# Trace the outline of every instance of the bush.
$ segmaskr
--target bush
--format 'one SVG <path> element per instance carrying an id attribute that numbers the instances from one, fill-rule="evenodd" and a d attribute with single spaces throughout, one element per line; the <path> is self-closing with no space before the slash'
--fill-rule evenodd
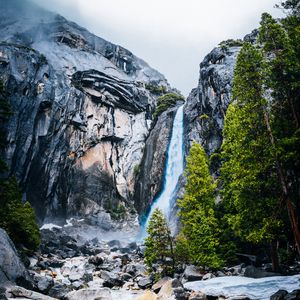
<path id="1" fill-rule="evenodd" d="M 166 94 L 167 90 L 167 88 L 166 87 L 161 85 L 161 86 L 153 84 L 147 84 L 146 83 L 145 88 L 148 90 L 152 93 L 157 95 L 161 95 Z"/>
<path id="2" fill-rule="evenodd" d="M 155 112 L 153 113 L 153 117 L 156 118 L 163 112 L 169 108 L 172 107 L 174 107 L 178 101 L 184 101 L 184 97 L 181 95 L 180 95 L 173 93 L 168 93 L 164 95 L 159 97 L 157 100 L 157 106 Z"/>
<path id="3" fill-rule="evenodd" d="M 26 247 L 29 251 L 33 251 L 37 249 L 40 244 L 40 235 L 39 228 L 37 224 L 35 215 L 34 211 L 29 202 L 22 203 L 22 194 L 18 185 L 17 181 L 15 177 L 10 178 L 1 182 L 0 193 L 0 227 L 6 230 L 8 234 L 13 241 L 17 246 L 22 246 Z"/>

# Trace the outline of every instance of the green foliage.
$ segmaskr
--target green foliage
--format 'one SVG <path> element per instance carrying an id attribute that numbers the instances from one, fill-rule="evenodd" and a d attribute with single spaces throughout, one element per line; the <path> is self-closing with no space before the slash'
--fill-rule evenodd
<path id="1" fill-rule="evenodd" d="M 223 41 L 218 45 L 220 46 L 222 50 L 226 50 L 230 47 L 238 47 L 243 45 L 243 41 L 240 39 L 235 39 L 237 40 L 232 39 L 228 39 L 228 40 Z"/>
<path id="2" fill-rule="evenodd" d="M 138 164 L 137 163 L 134 167 L 133 172 L 135 177 L 138 176 L 138 175 L 140 171 L 140 165 Z"/>
<path id="3" fill-rule="evenodd" d="M 180 210 L 179 214 L 183 225 L 182 231 L 188 242 L 190 257 L 195 263 L 214 268 L 218 268 L 222 264 L 222 260 L 217 250 L 219 245 L 219 237 L 218 222 L 215 216 L 215 210 L 214 195 L 216 187 L 209 172 L 208 165 L 208 161 L 205 153 L 203 147 L 198 144 L 194 143 L 191 148 L 187 160 L 186 172 L 187 180 L 184 197 L 178 203 Z"/>
<path id="4" fill-rule="evenodd" d="M 170 257 L 173 262 L 173 267 L 174 265 L 173 243 L 169 227 L 165 217 L 160 209 L 156 208 L 150 218 L 149 223 L 147 230 L 148 235 L 145 240 L 145 245 L 146 247 L 144 255 L 145 257 L 145 261 L 150 270 L 153 270 L 153 265 L 158 262 L 166 272 L 173 271 L 175 270 L 169 270 L 170 267 L 166 259 Z"/>
<path id="5" fill-rule="evenodd" d="M 18 185 L 17 181 L 14 176 L 1 182 L 0 193 L 0 227 L 6 230 L 10 237 L 14 242 L 18 246 L 24 245 L 28 250 L 33 251 L 39 247 L 40 243 L 40 234 L 38 226 L 36 222 L 35 215 L 34 211 L 31 206 L 28 202 L 22 203 L 22 194 Z"/>
<path id="6" fill-rule="evenodd" d="M 190 262 L 189 244 L 187 239 L 183 233 L 181 232 L 176 236 L 175 241 L 175 245 L 174 252 L 175 260 L 177 264 L 186 264 Z"/>
<path id="7" fill-rule="evenodd" d="M 222 178 L 224 183 L 222 193 L 224 201 L 228 201 L 234 209 L 228 217 L 228 221 L 237 234 L 247 240 L 257 243 L 267 240 L 271 241 L 276 237 L 276 233 L 280 229 L 281 223 L 273 213 L 278 203 L 278 194 L 274 186 L 278 185 L 277 176 L 274 169 L 274 155 L 270 146 L 269 136 L 265 125 L 264 112 L 267 103 L 263 96 L 262 86 L 263 82 L 263 58 L 259 51 L 250 44 L 245 44 L 238 57 L 233 82 L 233 95 L 235 102 L 230 105 L 227 111 L 224 129 L 223 156 L 224 162 L 221 170 Z"/>
<path id="8" fill-rule="evenodd" d="M 201 120 L 205 120 L 209 119 L 209 116 L 207 114 L 203 114 L 199 117 Z"/>
<path id="9" fill-rule="evenodd" d="M 165 86 L 161 85 L 161 86 L 153 84 L 149 84 L 151 83 L 147 84 L 146 83 L 145 88 L 148 90 L 152 93 L 156 95 L 162 95 L 167 93 L 167 88 Z"/>
<path id="10" fill-rule="evenodd" d="M 184 97 L 180 95 L 173 93 L 168 93 L 164 95 L 159 97 L 157 100 L 157 106 L 155 111 L 153 114 L 153 118 L 157 118 L 160 114 L 166 110 L 171 107 L 174 107 L 178 101 L 184 101 Z"/>

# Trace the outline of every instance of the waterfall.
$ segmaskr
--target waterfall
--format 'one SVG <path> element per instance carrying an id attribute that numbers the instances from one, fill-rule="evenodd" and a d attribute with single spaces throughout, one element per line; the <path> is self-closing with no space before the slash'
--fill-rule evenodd
<path id="1" fill-rule="evenodd" d="M 173 123 L 172 133 L 170 143 L 168 147 L 165 170 L 164 175 L 164 180 L 162 190 L 158 197 L 154 200 L 149 213 L 145 221 L 142 225 L 141 236 L 143 239 L 146 235 L 146 229 L 150 218 L 152 214 L 156 208 L 160 208 L 165 215 L 167 219 L 169 219 L 171 210 L 171 205 L 176 195 L 176 187 L 180 176 L 183 172 L 184 155 L 183 150 L 183 105 L 178 108 Z"/>

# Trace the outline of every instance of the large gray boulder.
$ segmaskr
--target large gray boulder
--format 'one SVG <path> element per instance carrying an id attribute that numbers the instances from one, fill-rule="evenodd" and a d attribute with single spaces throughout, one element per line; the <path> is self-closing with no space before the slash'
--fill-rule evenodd
<path id="1" fill-rule="evenodd" d="M 4 230 L 0 228 L 0 284 L 9 281 L 15 282 L 19 279 L 29 279 L 29 276 L 24 266 L 19 257 L 16 249 L 13 243 L 7 234 Z"/>
<path id="2" fill-rule="evenodd" d="M 96 299 L 107 300 L 112 300 L 112 298 L 110 290 L 107 288 L 101 288 L 97 289 L 93 288 L 85 288 L 87 289 L 83 289 L 76 291 L 74 291 L 70 292 L 64 296 L 64 299 L 69 300 L 75 300 L 79 299 L 92 300 Z"/>

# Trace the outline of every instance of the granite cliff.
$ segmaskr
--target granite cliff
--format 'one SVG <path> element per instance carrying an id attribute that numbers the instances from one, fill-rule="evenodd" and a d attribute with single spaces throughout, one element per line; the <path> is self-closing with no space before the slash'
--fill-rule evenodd
<path id="1" fill-rule="evenodd" d="M 97 220 L 116 218 L 137 218 L 135 207 L 142 211 L 148 205 L 140 202 L 145 199 L 133 199 L 138 171 L 145 149 L 149 152 L 149 144 L 163 121 L 166 139 L 172 126 L 173 110 L 168 112 L 153 125 L 152 114 L 156 105 L 157 93 L 150 89 L 163 87 L 165 91 L 172 91 L 165 77 L 126 49 L 99 38 L 86 30 L 56 14 L 44 10 L 26 1 L 13 0 L 3 2 L 0 12 L 1 16 L 0 49 L 0 78 L 4 85 L 5 92 L 14 113 L 5 125 L 7 130 L 7 147 L 2 155 L 10 168 L 11 174 L 15 174 L 20 182 L 26 199 L 32 203 L 41 222 L 56 219 L 63 220 L 72 216 L 92 216 Z M 156 170 L 162 170 L 164 159 L 154 160 L 165 155 L 168 139 L 165 143 L 144 160 L 153 165 Z M 156 175 L 154 184 L 158 186 L 162 177 Z M 157 187 L 152 193 L 157 192 Z"/>

